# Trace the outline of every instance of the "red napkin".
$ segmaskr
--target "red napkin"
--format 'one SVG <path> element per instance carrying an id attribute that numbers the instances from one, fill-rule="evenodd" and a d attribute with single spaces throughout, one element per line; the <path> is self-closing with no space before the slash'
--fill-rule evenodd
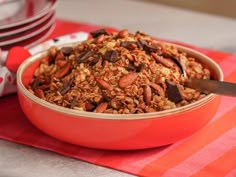
<path id="1" fill-rule="evenodd" d="M 228 97 L 223 97 L 218 111 L 211 122 L 201 130 L 190 137 L 171 145 L 152 149 L 132 151 L 114 151 L 90 149 L 65 143 L 48 136 L 33 126 L 27 119 L 21 110 L 16 95 L 11 95 L 0 98 L 0 138 L 14 142 L 23 144 L 59 153 L 70 157 L 77 158 L 95 164 L 112 168 L 140 176 L 146 176 L 185 177 L 193 176 L 206 177 L 220 177 L 224 176 L 231 177 L 236 177 L 236 98 Z M 215 60 L 222 67 L 227 81 L 236 82 L 236 70 L 235 65 L 236 59 L 236 55 L 190 46 L 193 48 L 207 55 Z M 70 21 L 57 20 L 57 25 L 55 31 L 50 37 L 51 38 L 61 35 L 78 31 L 91 31 L 101 27 L 85 24 L 69 22 Z M 110 28 L 108 30 L 114 30 Z"/>

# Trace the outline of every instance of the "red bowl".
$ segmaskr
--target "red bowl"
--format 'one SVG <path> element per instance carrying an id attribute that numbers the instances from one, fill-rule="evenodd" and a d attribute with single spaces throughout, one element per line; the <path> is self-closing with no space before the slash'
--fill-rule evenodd
<path id="1" fill-rule="evenodd" d="M 155 147 L 170 144 L 178 141 L 191 135 L 200 129 L 208 123 L 217 111 L 220 101 L 220 97 L 214 94 L 210 94 L 203 98 L 191 104 L 177 108 L 153 113 L 131 114 L 113 114 L 86 112 L 75 110 L 58 106 L 45 101 L 37 97 L 28 91 L 26 87 L 32 78 L 34 71 L 38 66 L 41 59 L 48 55 L 48 51 L 44 51 L 25 60 L 18 69 L 17 76 L 18 95 L 20 104 L 25 114 L 34 125 L 47 134 L 60 140 L 74 144 L 93 148 L 119 150 L 125 150 L 142 149 Z M 223 73 L 219 66 L 210 58 L 198 52 L 188 48 L 176 45 L 175 46 L 180 50 L 184 51 L 195 58 L 210 69 L 216 79 L 222 81 L 223 79 Z"/>

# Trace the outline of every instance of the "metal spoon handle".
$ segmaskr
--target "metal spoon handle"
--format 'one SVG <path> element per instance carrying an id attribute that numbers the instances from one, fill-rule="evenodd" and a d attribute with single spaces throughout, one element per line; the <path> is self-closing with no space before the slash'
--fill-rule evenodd
<path id="1" fill-rule="evenodd" d="M 236 84 L 234 83 L 225 82 L 213 80 L 207 80 L 191 78 L 187 78 L 185 82 L 185 86 L 195 89 L 199 91 L 205 92 L 218 94 L 223 95 L 232 96 L 236 96 Z"/>

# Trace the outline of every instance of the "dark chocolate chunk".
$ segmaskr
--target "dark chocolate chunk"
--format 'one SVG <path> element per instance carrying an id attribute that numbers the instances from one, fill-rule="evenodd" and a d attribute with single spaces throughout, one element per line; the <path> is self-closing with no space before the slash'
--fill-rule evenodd
<path id="1" fill-rule="evenodd" d="M 90 62 L 89 64 L 90 66 L 94 66 L 99 60 L 101 57 L 99 54 L 98 56 L 94 56 Z"/>
<path id="2" fill-rule="evenodd" d="M 167 81 L 166 84 L 167 86 L 166 93 L 169 100 L 175 103 L 177 103 L 183 100 L 183 98 L 181 94 L 177 85 L 176 84 L 169 81 Z"/>
<path id="3" fill-rule="evenodd" d="M 158 49 L 157 46 L 146 44 L 148 45 L 144 45 L 143 48 L 147 53 L 156 52 L 157 52 Z"/>
<path id="4" fill-rule="evenodd" d="M 108 61 L 113 63 L 117 61 L 118 59 L 118 52 L 114 50 L 110 50 L 106 52 L 103 57 L 105 60 L 109 60 Z"/>
<path id="5" fill-rule="evenodd" d="M 65 81 L 64 80 L 63 85 L 60 90 L 60 92 L 63 96 L 67 91 L 69 91 L 73 82 L 73 79 L 68 80 L 70 81 Z"/>
<path id="6" fill-rule="evenodd" d="M 139 48 L 143 49 L 144 47 L 144 46 L 148 45 L 147 41 L 143 40 L 140 40 L 140 38 L 137 42 L 137 43 L 139 47 Z"/>
<path id="7" fill-rule="evenodd" d="M 98 29 L 100 30 L 96 30 L 89 33 L 91 34 L 93 38 L 95 38 L 101 35 L 101 34 L 108 35 L 107 31 L 104 29 Z"/>
<path id="8" fill-rule="evenodd" d="M 49 85 L 40 85 L 42 86 L 38 86 L 37 89 L 40 89 L 44 91 L 48 90 L 50 87 Z"/>
<path id="9" fill-rule="evenodd" d="M 128 66 L 124 68 L 126 68 L 126 70 L 131 71 L 136 71 L 136 67 L 134 66 L 133 62 L 129 62 Z"/>
<path id="10" fill-rule="evenodd" d="M 73 108 L 77 105 L 77 97 L 74 96 L 70 104 L 70 108 L 74 109 Z"/>
<path id="11" fill-rule="evenodd" d="M 140 72 L 144 69 L 145 65 L 146 64 L 142 63 L 137 66 L 135 66 L 133 62 L 129 62 L 128 66 L 124 68 L 126 68 L 129 72 L 130 71 Z"/>
<path id="12" fill-rule="evenodd" d="M 140 72 L 145 68 L 145 64 L 144 63 L 140 63 L 136 68 L 136 72 Z"/>
<path id="13" fill-rule="evenodd" d="M 62 53 L 66 56 L 68 56 L 73 52 L 73 48 L 71 47 L 65 47 L 61 48 Z"/>
<path id="14" fill-rule="evenodd" d="M 77 56 L 77 59 L 76 59 L 78 63 L 85 63 L 89 57 L 93 55 L 94 53 L 94 52 L 90 50 L 91 51 L 86 51 L 80 54 L 78 58 Z"/>
<path id="15" fill-rule="evenodd" d="M 101 101 L 104 102 L 110 102 L 111 100 L 111 98 L 107 95 L 106 91 L 102 90 L 102 97 Z"/>
<path id="16" fill-rule="evenodd" d="M 70 88 L 70 86 L 66 84 L 64 85 L 63 85 L 60 91 L 60 92 L 63 96 Z"/>
<path id="17" fill-rule="evenodd" d="M 33 82 L 31 84 L 31 88 L 34 90 L 41 85 L 41 81 L 37 78 L 35 78 Z"/>
<path id="18" fill-rule="evenodd" d="M 148 44 L 148 42 L 144 40 L 138 40 L 137 45 L 138 43 L 139 48 L 143 49 L 144 50 L 148 53 L 155 52 L 157 52 L 158 48 L 157 46 L 152 45 Z"/>
<path id="19" fill-rule="evenodd" d="M 137 46 L 137 42 L 133 41 L 124 41 L 122 42 L 121 42 L 120 46 L 126 48 L 130 50 L 134 50 Z"/>

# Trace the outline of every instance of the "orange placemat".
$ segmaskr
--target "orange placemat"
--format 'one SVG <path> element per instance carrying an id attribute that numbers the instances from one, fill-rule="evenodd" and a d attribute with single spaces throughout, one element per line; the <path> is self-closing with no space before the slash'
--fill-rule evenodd
<path id="1" fill-rule="evenodd" d="M 236 98 L 228 97 L 223 97 L 218 111 L 211 122 L 201 130 L 190 137 L 171 145 L 152 149 L 132 151 L 114 151 L 90 149 L 65 143 L 48 136 L 33 126 L 27 119 L 21 110 L 16 95 L 9 95 L 0 99 L 0 138 L 14 142 L 23 144 L 51 151 L 99 165 L 108 167 L 140 176 L 190 177 L 188 176 L 211 177 L 221 177 L 223 176 L 232 177 L 236 176 Z M 212 58 L 222 67 L 227 81 L 236 82 L 236 70 L 235 65 L 236 59 L 236 55 L 189 46 L 207 55 Z M 102 27 L 93 25 L 80 23 L 76 23 L 63 20 L 57 20 L 56 29 L 49 38 L 53 38 L 62 35 L 79 31 L 91 31 Z M 115 29 L 110 28 L 106 28 L 111 31 Z"/>

